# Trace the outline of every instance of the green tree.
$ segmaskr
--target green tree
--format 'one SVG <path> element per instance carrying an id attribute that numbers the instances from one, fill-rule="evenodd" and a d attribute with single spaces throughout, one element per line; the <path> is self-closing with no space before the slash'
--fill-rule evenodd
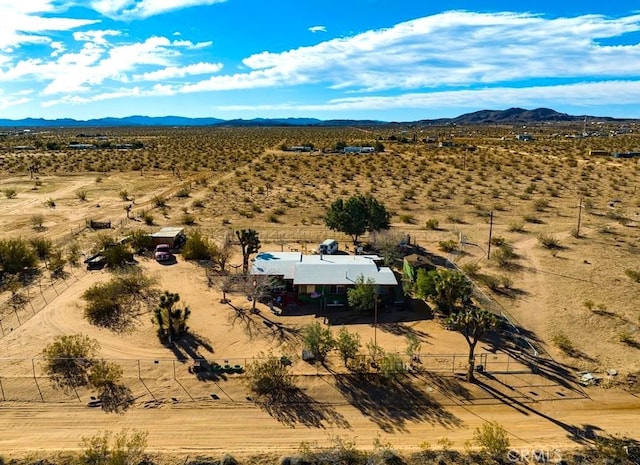
<path id="1" fill-rule="evenodd" d="M 101 252 L 105 259 L 106 266 L 112 269 L 123 268 L 132 260 L 132 253 L 128 244 L 115 243 L 107 247 Z"/>
<path id="2" fill-rule="evenodd" d="M 243 259 L 243 273 L 247 275 L 250 255 L 259 251 L 261 244 L 258 233 L 252 229 L 243 229 L 235 232 L 241 247 Z"/>
<path id="3" fill-rule="evenodd" d="M 415 287 L 417 295 L 422 299 L 431 298 L 438 307 L 438 310 L 447 315 L 454 311 L 459 304 L 463 304 L 469 300 L 472 294 L 472 282 L 462 273 L 457 271 L 446 269 L 440 269 L 427 271 L 421 268 L 418 272 Z"/>
<path id="4" fill-rule="evenodd" d="M 406 348 L 406 354 L 410 357 L 412 361 L 416 361 L 419 356 L 421 348 L 421 343 L 418 337 L 413 333 L 408 333 L 406 336 L 407 347 Z"/>
<path id="5" fill-rule="evenodd" d="M 381 358 L 379 362 L 380 373 L 384 379 L 391 381 L 397 380 L 406 373 L 406 367 L 400 355 L 394 352 L 386 352 Z"/>
<path id="6" fill-rule="evenodd" d="M 347 366 L 349 361 L 355 359 L 359 352 L 361 345 L 359 334 L 349 332 L 347 328 L 343 326 L 338 333 L 335 339 L 335 346 L 339 353 L 345 367 Z"/>
<path id="7" fill-rule="evenodd" d="M 485 334 L 498 326 L 498 319 L 494 314 L 484 309 L 472 307 L 467 307 L 457 312 L 451 313 L 446 321 L 447 326 L 461 333 L 464 337 L 469 347 L 467 381 L 471 382 L 475 381 L 474 373 L 475 363 L 475 349 L 477 344 Z"/>
<path id="8" fill-rule="evenodd" d="M 139 228 L 131 231 L 129 235 L 131 247 L 135 250 L 152 250 L 154 246 L 154 242 L 152 236 L 148 232 L 143 229 Z"/>
<path id="9" fill-rule="evenodd" d="M 64 335 L 58 336 L 44 348 L 42 353 L 44 369 L 54 384 L 63 389 L 73 389 L 89 384 L 90 370 L 95 361 L 99 348 L 99 342 L 84 335 L 78 334 L 76 335 Z"/>
<path id="10" fill-rule="evenodd" d="M 114 434 L 108 431 L 89 438 L 83 438 L 81 444 L 82 454 L 79 462 L 83 465 L 137 465 L 145 462 L 145 450 L 147 446 L 147 433 L 133 430 L 130 435 L 128 429 L 124 429 L 119 433 Z"/>
<path id="11" fill-rule="evenodd" d="M 302 332 L 304 345 L 309 350 L 310 350 L 316 360 L 324 362 L 329 351 L 333 349 L 335 345 L 335 341 L 330 328 L 324 326 L 316 321 L 305 326 Z"/>
<path id="12" fill-rule="evenodd" d="M 111 280 L 105 283 L 97 283 L 86 290 L 82 296 L 86 303 L 84 315 L 91 324 L 109 329 L 117 332 L 127 330 L 136 318 L 140 315 L 141 311 L 148 307 L 156 293 L 155 280 L 144 275 L 140 270 L 132 269 L 116 273 Z"/>
<path id="13" fill-rule="evenodd" d="M 325 224 L 332 230 L 339 231 L 351 236 L 354 243 L 357 243 L 359 236 L 367 232 L 389 229 L 390 225 L 390 215 L 385 206 L 370 195 L 365 196 L 361 194 L 357 194 L 345 200 L 339 199 L 331 204 L 325 216 Z"/>
<path id="14" fill-rule="evenodd" d="M 133 401 L 133 396 L 130 389 L 125 385 L 121 381 L 123 370 L 118 364 L 104 360 L 99 360 L 94 362 L 89 375 L 89 384 L 93 387 L 98 390 L 98 397 L 103 411 L 119 413 L 127 409 Z"/>
<path id="15" fill-rule="evenodd" d="M 12 239 L 0 240 L 0 268 L 3 273 L 11 274 L 15 274 L 34 269 L 37 264 L 37 257 L 33 249 L 26 240 L 18 238 L 19 239 Z"/>
<path id="16" fill-rule="evenodd" d="M 359 312 L 369 312 L 375 310 L 376 300 L 376 287 L 372 278 L 365 278 L 361 274 L 356 280 L 355 286 L 347 289 L 347 299 L 350 308 Z"/>
<path id="17" fill-rule="evenodd" d="M 281 359 L 272 355 L 268 356 L 262 355 L 255 359 L 246 366 L 244 380 L 249 390 L 258 396 L 271 401 L 276 401 L 283 397 L 295 387 L 289 364 L 283 363 Z"/>
<path id="18" fill-rule="evenodd" d="M 46 262 L 48 259 L 54 247 L 52 242 L 48 239 L 38 236 L 30 239 L 30 244 L 39 260 Z"/>
<path id="19" fill-rule="evenodd" d="M 212 244 L 210 240 L 206 237 L 201 235 L 199 231 L 195 229 L 188 237 L 182 251 L 182 256 L 187 260 L 210 260 L 215 252 L 215 244 Z"/>
<path id="20" fill-rule="evenodd" d="M 174 308 L 175 304 L 181 300 L 179 294 L 166 291 L 161 295 L 159 304 L 155 311 L 155 320 L 158 326 L 158 336 L 163 341 L 167 341 L 169 345 L 173 344 L 175 340 L 188 331 L 187 322 L 191 312 L 189 307 L 179 308 Z"/>

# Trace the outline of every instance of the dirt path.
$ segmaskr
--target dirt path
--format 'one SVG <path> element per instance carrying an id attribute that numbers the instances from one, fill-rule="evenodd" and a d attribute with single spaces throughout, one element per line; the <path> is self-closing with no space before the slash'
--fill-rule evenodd
<path id="1" fill-rule="evenodd" d="M 313 379 L 305 384 L 305 390 L 321 403 L 302 407 L 300 411 L 308 414 L 308 421 L 279 422 L 263 409 L 250 402 L 222 402 L 165 404 L 155 408 L 136 407 L 123 415 L 109 415 L 83 405 L 29 404 L 23 405 L 6 403 L 0 404 L 0 449 L 5 453 L 25 454 L 31 452 L 77 449 L 81 437 L 96 434 L 101 431 L 133 428 L 149 431 L 149 450 L 196 453 L 229 452 L 235 454 L 294 451 L 304 441 L 321 446 L 330 446 L 332 436 L 354 439 L 359 447 L 370 448 L 377 437 L 404 451 L 416 450 L 424 440 L 437 449 L 437 441 L 444 437 L 452 441 L 455 447 L 461 448 L 472 436 L 474 429 L 486 421 L 499 421 L 508 431 L 512 447 L 552 449 L 558 447 L 575 447 L 603 431 L 640 437 L 640 424 L 636 421 L 640 405 L 638 399 L 623 393 L 599 390 L 592 392 L 592 399 L 530 403 L 479 402 L 475 404 L 448 397 L 436 391 L 432 396 L 431 410 L 426 410 L 415 418 L 397 422 L 394 428 L 381 428 L 380 417 L 343 402 L 336 402 L 335 390 L 323 380 Z M 315 416 L 320 418 L 317 425 L 309 425 Z M 482 396 L 482 392 L 473 387 L 473 395 Z M 448 404 L 441 408 L 440 402 Z"/>

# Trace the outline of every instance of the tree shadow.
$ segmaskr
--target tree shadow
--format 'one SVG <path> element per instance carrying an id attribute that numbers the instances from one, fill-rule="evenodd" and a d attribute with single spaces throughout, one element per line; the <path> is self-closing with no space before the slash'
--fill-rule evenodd
<path id="1" fill-rule="evenodd" d="M 210 340 L 194 332 L 188 332 L 183 334 L 168 347 L 174 354 L 179 361 L 184 362 L 190 359 L 193 360 L 205 360 L 206 356 L 201 350 L 208 352 L 208 354 L 213 354 L 214 350 L 211 345 Z"/>
<path id="2" fill-rule="evenodd" d="M 472 394 L 466 386 L 458 379 L 454 377 L 449 377 L 441 376 L 435 373 L 427 371 L 420 371 L 417 376 L 432 385 L 445 395 L 463 399 L 468 401 L 473 399 Z"/>
<path id="3" fill-rule="evenodd" d="M 397 381 L 385 380 L 378 375 L 355 374 L 335 375 L 336 387 L 349 403 L 370 419 L 384 431 L 389 433 L 408 431 L 406 422 L 428 422 L 434 425 L 450 428 L 462 426 L 462 422 L 459 418 L 444 409 L 442 405 L 414 384 L 407 376 Z"/>
<path id="4" fill-rule="evenodd" d="M 302 426 L 320 428 L 324 429 L 328 426 L 344 428 L 351 428 L 345 417 L 327 403 L 320 403 L 308 395 L 298 388 L 294 387 L 293 388 L 284 390 L 279 390 L 276 394 L 263 399 L 256 400 L 256 404 L 276 420 L 290 427 Z"/>
<path id="5" fill-rule="evenodd" d="M 532 414 L 536 415 L 548 421 L 565 430 L 569 439 L 579 444 L 590 444 L 597 436 L 596 432 L 603 430 L 596 426 L 588 424 L 584 425 L 572 425 L 561 421 L 541 412 L 519 400 L 502 392 L 489 384 L 478 378 L 475 384 L 489 394 L 494 398 L 511 407 L 522 414 L 528 416 Z"/>

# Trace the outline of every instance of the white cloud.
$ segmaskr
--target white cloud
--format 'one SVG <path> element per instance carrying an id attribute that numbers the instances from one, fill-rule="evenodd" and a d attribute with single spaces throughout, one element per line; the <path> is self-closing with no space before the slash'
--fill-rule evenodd
<path id="1" fill-rule="evenodd" d="M 152 81 L 161 81 L 188 76 L 217 73 L 224 67 L 221 63 L 207 63 L 202 62 L 194 64 L 180 67 L 173 66 L 162 69 L 139 74 L 133 76 L 133 80 Z"/>
<path id="2" fill-rule="evenodd" d="M 45 36 L 44 32 L 59 31 L 67 31 L 87 25 L 97 23 L 97 20 L 91 19 L 66 18 L 61 16 L 46 16 L 55 13 L 61 13 L 62 9 L 58 6 L 59 2 L 52 0 L 0 0 L 0 50 L 6 51 L 14 49 L 24 44 L 35 43 L 48 43 L 52 40 Z"/>
<path id="3" fill-rule="evenodd" d="M 142 19 L 161 14 L 190 7 L 211 5 L 217 3 L 221 3 L 227 0 L 94 0 L 90 2 L 91 8 L 105 16 L 116 19 Z"/>
<path id="4" fill-rule="evenodd" d="M 409 93 L 396 96 L 368 96 L 333 99 L 327 102 L 318 104 L 292 103 L 268 105 L 239 105 L 217 106 L 213 109 L 221 111 L 282 111 L 286 112 L 297 111 L 307 112 L 328 111 L 340 112 L 357 110 L 374 111 L 398 109 L 423 109 L 427 110 L 465 107 L 472 108 L 502 108 L 506 106 L 549 106 L 558 104 L 589 107 L 602 105 L 604 101 L 608 105 L 640 105 L 640 81 L 604 81 L 551 86 L 538 86 L 522 88 L 510 87 L 501 87 L 472 90 L 457 90 L 422 93 Z"/>
<path id="5" fill-rule="evenodd" d="M 492 83 L 535 78 L 597 76 L 634 76 L 640 74 L 640 46 L 606 46 L 598 44 L 600 39 L 613 38 L 623 33 L 640 31 L 640 15 L 613 19 L 592 15 L 570 18 L 546 19 L 539 16 L 512 13 L 486 14 L 463 12 L 448 12 L 402 23 L 390 28 L 362 33 L 352 37 L 329 40 L 316 45 L 276 53 L 264 52 L 247 57 L 242 63 L 252 70 L 271 70 L 283 78 L 283 85 L 291 75 L 302 75 L 315 82 L 323 81 L 336 89 L 362 91 L 467 85 L 473 83 Z"/>
<path id="6" fill-rule="evenodd" d="M 319 26 L 313 26 L 308 28 L 309 31 L 313 33 L 322 32 L 327 32 L 327 30 L 326 26 L 322 26 L 318 25 Z"/>

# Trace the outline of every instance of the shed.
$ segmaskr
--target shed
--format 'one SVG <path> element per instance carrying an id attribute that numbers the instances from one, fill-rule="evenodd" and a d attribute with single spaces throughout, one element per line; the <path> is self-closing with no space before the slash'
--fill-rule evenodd
<path id="1" fill-rule="evenodd" d="M 427 257 L 422 255 L 416 254 L 412 254 L 404 257 L 403 262 L 403 272 L 411 281 L 415 281 L 419 269 L 431 270 L 436 268 L 432 261 Z"/>
<path id="2" fill-rule="evenodd" d="M 168 244 L 172 248 L 178 248 L 186 241 L 186 237 L 184 232 L 184 228 L 178 227 L 163 227 L 158 231 L 151 234 L 153 240 L 154 246 L 161 244 Z"/>

